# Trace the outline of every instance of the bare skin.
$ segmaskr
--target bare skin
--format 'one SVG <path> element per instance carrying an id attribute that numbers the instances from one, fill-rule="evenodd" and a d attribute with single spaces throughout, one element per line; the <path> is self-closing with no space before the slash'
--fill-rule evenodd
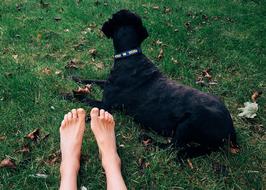
<path id="1" fill-rule="evenodd" d="M 93 108 L 90 113 L 91 117 L 91 128 L 93 132 L 97 142 L 102 163 L 102 165 L 105 171 L 107 180 L 107 190 L 125 190 L 127 189 L 121 173 L 121 161 L 117 152 L 116 143 L 115 133 L 114 129 L 115 127 L 115 123 L 112 115 L 104 110 L 103 109 L 99 110 L 98 108 Z"/>
<path id="2" fill-rule="evenodd" d="M 60 170 L 61 175 L 60 190 L 77 190 L 77 177 L 80 166 L 80 159 L 82 142 L 83 136 L 85 129 L 85 116 L 86 114 L 84 110 L 79 108 L 80 109 L 73 109 L 72 111 L 65 115 L 64 119 L 61 124 L 60 131 L 60 144 L 62 159 Z M 96 139 L 101 157 L 102 164 L 106 174 L 107 182 L 107 190 L 122 190 L 127 189 L 124 182 L 121 172 L 121 162 L 119 157 L 117 153 L 115 135 L 114 129 L 115 125 L 112 115 L 105 111 L 97 108 L 93 108 L 91 111 L 91 128 L 93 132 Z"/>
<path id="3" fill-rule="evenodd" d="M 77 190 L 77 176 L 80 166 L 80 159 L 82 142 L 83 136 L 85 129 L 85 118 L 86 114 L 83 109 L 74 109 L 63 117 L 64 119 L 61 124 L 60 131 L 60 146 L 62 158 L 60 169 L 61 177 L 60 190 Z"/>

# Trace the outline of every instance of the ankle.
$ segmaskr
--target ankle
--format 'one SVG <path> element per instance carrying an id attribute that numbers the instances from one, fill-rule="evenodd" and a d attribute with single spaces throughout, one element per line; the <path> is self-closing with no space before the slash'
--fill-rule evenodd
<path id="1" fill-rule="evenodd" d="M 80 161 L 77 159 L 73 159 L 63 160 L 63 158 L 60 166 L 60 172 L 61 174 L 66 173 L 78 173 L 80 166 Z"/>
<path id="2" fill-rule="evenodd" d="M 113 169 L 115 168 L 120 169 L 121 167 L 121 160 L 118 154 L 116 152 L 115 154 L 109 155 L 108 156 L 102 155 L 102 165 L 105 171 L 106 170 Z"/>

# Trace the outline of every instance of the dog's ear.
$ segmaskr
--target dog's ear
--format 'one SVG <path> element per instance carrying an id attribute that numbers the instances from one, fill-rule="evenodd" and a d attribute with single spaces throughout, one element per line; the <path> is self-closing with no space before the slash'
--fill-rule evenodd
<path id="1" fill-rule="evenodd" d="M 112 16 L 113 17 L 103 24 L 102 31 L 108 38 L 113 38 L 115 30 L 120 27 L 122 26 L 129 25 L 135 26 L 138 34 L 139 34 L 139 43 L 140 43 L 145 39 L 148 37 L 148 33 L 145 27 L 143 26 L 141 18 L 137 14 L 133 13 L 128 10 L 124 9 L 123 9 L 112 15 Z"/>
<path id="2" fill-rule="evenodd" d="M 112 19 L 110 19 L 104 23 L 101 30 L 102 30 L 102 31 L 106 36 L 108 38 L 113 38 L 114 30 L 114 24 Z"/>

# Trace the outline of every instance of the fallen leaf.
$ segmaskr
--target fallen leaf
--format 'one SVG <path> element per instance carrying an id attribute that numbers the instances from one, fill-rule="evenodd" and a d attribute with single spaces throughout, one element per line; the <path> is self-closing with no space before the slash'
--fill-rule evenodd
<path id="1" fill-rule="evenodd" d="M 253 102 L 256 102 L 258 98 L 262 95 L 262 91 L 256 91 L 252 94 L 251 98 Z"/>
<path id="2" fill-rule="evenodd" d="M 187 159 L 188 164 L 191 169 L 193 169 L 194 168 L 192 163 L 190 159 Z"/>
<path id="3" fill-rule="evenodd" d="M 97 52 L 98 51 L 94 48 L 93 48 L 89 50 L 89 54 L 94 57 L 96 56 Z"/>
<path id="4" fill-rule="evenodd" d="M 65 67 L 67 69 L 76 69 L 80 68 L 83 63 L 75 59 L 72 60 L 71 59 Z"/>
<path id="5" fill-rule="evenodd" d="M 150 162 L 146 162 L 144 158 L 139 158 L 138 162 L 139 166 L 142 170 L 147 168 L 150 167 Z"/>
<path id="6" fill-rule="evenodd" d="M 163 58 L 164 52 L 162 48 L 161 48 L 159 52 L 159 55 L 157 57 L 158 60 L 161 60 Z"/>
<path id="7" fill-rule="evenodd" d="M 6 140 L 6 136 L 2 135 L 4 136 L 0 136 L 0 141 L 2 141 Z"/>
<path id="8" fill-rule="evenodd" d="M 13 54 L 12 56 L 17 62 L 18 58 L 18 55 L 17 54 Z"/>
<path id="9" fill-rule="evenodd" d="M 230 147 L 230 153 L 234 154 L 238 154 L 240 150 L 239 148 L 234 147 Z"/>
<path id="10" fill-rule="evenodd" d="M 196 80 L 196 84 L 200 84 L 201 86 L 205 86 L 206 84 L 203 77 L 202 76 L 198 76 Z"/>
<path id="11" fill-rule="evenodd" d="M 92 85 L 90 84 L 88 84 L 83 87 L 78 87 L 78 89 L 77 90 L 73 90 L 74 94 L 90 94 L 92 89 Z"/>
<path id="12" fill-rule="evenodd" d="M 28 138 L 35 141 L 39 138 L 40 133 L 40 129 L 38 128 L 36 128 L 36 129 L 24 137 L 27 138 Z"/>
<path id="13" fill-rule="evenodd" d="M 145 139 L 147 140 L 143 140 L 142 143 L 145 145 L 143 146 L 147 146 L 150 145 L 152 141 L 150 140 L 152 139 Z"/>
<path id="14" fill-rule="evenodd" d="M 94 64 L 95 65 L 97 69 L 103 69 L 104 67 L 104 66 L 103 62 L 99 62 Z"/>
<path id="15" fill-rule="evenodd" d="M 41 72 L 48 75 L 51 73 L 51 70 L 47 67 L 43 69 L 42 70 Z"/>
<path id="16" fill-rule="evenodd" d="M 7 168 L 16 168 L 15 164 L 14 163 L 10 158 L 5 158 L 7 159 L 2 160 L 0 164 L 0 168 L 6 167 Z"/>
<path id="17" fill-rule="evenodd" d="M 210 74 L 211 69 L 206 69 L 202 71 L 202 73 L 203 77 L 207 78 L 209 81 L 213 78 L 212 77 Z"/>
<path id="18" fill-rule="evenodd" d="M 56 152 L 50 155 L 49 154 L 49 159 L 45 162 L 48 163 L 50 165 L 52 165 L 60 161 L 61 159 L 60 151 L 56 151 Z"/>
<path id="19" fill-rule="evenodd" d="M 15 151 L 18 153 L 29 153 L 30 151 L 30 149 L 28 145 L 24 145 L 22 148 L 22 149 Z"/>

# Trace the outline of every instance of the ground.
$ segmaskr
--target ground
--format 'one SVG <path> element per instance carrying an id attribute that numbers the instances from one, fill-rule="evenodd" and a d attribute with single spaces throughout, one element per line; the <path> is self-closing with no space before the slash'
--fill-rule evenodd
<path id="1" fill-rule="evenodd" d="M 59 126 L 64 114 L 73 108 L 82 107 L 89 111 L 91 108 L 83 104 L 63 100 L 61 94 L 77 89 L 78 85 L 68 78 L 72 75 L 78 75 L 87 78 L 105 79 L 110 71 L 113 60 L 113 45 L 100 31 L 101 25 L 115 12 L 123 8 L 127 8 L 141 15 L 150 35 L 143 45 L 143 50 L 147 56 L 151 58 L 164 74 L 173 79 L 206 92 L 211 93 L 221 98 L 230 110 L 236 129 L 241 149 L 240 153 L 235 155 L 224 151 L 214 153 L 210 155 L 184 161 L 184 163 L 176 162 L 174 151 L 160 149 L 141 138 L 147 134 L 158 140 L 165 140 L 153 133 L 142 129 L 130 118 L 119 112 L 113 113 L 117 124 L 116 131 L 119 150 L 123 165 L 123 174 L 129 189 L 263 189 L 265 185 L 265 146 L 266 106 L 265 89 L 266 85 L 265 32 L 266 25 L 265 18 L 266 7 L 262 0 L 240 0 L 228 1 L 198 0 L 184 1 L 180 0 L 140 1 L 100 1 L 71 0 L 61 1 L 5 0 L 0 3 L 0 129 L 0 160 L 9 159 L 16 165 L 12 168 L 8 167 L 0 168 L 0 189 L 58 189 L 59 179 Z M 86 130 L 82 156 L 82 162 L 78 185 L 93 189 L 105 189 L 105 178 L 98 159 L 97 147 L 90 129 Z M 245 119 L 238 117 L 238 109 L 247 101 L 251 101 L 251 96 L 255 90 L 261 90 L 264 94 L 258 99 L 259 109 L 255 119 Z M 217 84 L 208 84 L 208 79 L 203 77 L 206 85 L 196 84 L 205 69 L 211 69 L 212 82 Z M 91 96 L 99 99 L 101 95 L 100 89 L 93 87 Z M 36 174 L 45 174 L 47 178 L 36 177 Z M 67 64 L 71 68 L 64 68 Z"/>

